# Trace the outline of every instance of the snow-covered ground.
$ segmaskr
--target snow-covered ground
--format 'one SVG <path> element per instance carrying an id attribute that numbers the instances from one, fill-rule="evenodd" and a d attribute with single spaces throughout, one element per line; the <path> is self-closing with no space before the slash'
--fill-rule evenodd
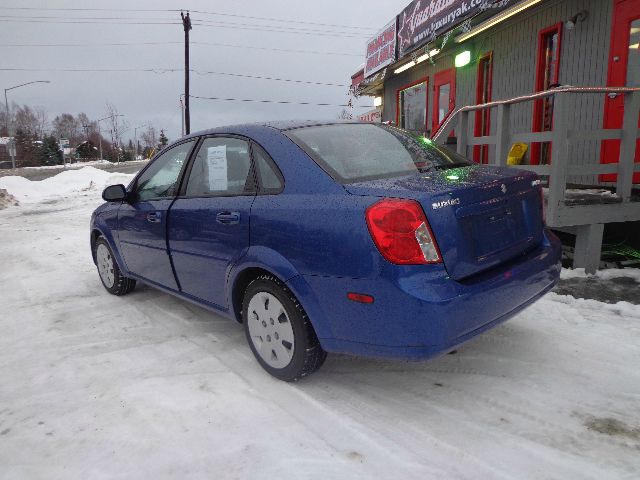
<path id="1" fill-rule="evenodd" d="M 419 363 L 330 356 L 321 371 L 295 385 L 271 379 L 252 358 L 240 325 L 140 284 L 131 295 L 120 298 L 105 293 L 92 263 L 87 242 L 90 211 L 100 203 L 100 191 L 106 183 L 126 183 L 130 176 L 87 169 L 68 172 L 39 183 L 4 177 L 0 184 L 21 202 L 0 212 L 0 479 L 174 478 L 253 479 L 293 478 L 352 479 L 640 479 L 640 306 L 624 303 L 606 304 L 552 293 L 506 324 L 468 343 L 454 355 Z M 574 271 L 564 277 L 581 277 Z"/>

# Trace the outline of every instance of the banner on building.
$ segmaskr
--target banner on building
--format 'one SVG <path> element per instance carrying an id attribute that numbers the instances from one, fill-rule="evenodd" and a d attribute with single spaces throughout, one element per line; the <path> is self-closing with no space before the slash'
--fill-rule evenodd
<path id="1" fill-rule="evenodd" d="M 396 41 L 397 19 L 395 19 L 387 25 L 376 35 L 367 42 L 366 58 L 364 70 L 364 76 L 365 78 L 377 72 L 383 68 L 395 62 L 396 58 Z"/>
<path id="2" fill-rule="evenodd" d="M 398 59 L 402 57 L 412 50 L 428 42 L 433 40 L 441 34 L 459 24 L 466 19 L 482 10 L 493 7 L 494 0 L 415 0 L 398 15 Z"/>
<path id="3" fill-rule="evenodd" d="M 381 121 L 381 113 L 380 109 L 375 109 L 362 114 L 361 113 L 358 117 L 359 122 L 375 123 L 380 123 Z"/>

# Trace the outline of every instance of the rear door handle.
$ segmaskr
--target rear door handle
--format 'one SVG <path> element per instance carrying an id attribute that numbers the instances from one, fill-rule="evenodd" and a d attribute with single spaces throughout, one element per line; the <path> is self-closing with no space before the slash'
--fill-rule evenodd
<path id="1" fill-rule="evenodd" d="M 225 225 L 234 224 L 238 224 L 240 221 L 240 212 L 221 212 L 216 215 L 216 221 L 221 224 L 227 224 Z"/>
<path id="2" fill-rule="evenodd" d="M 161 222 L 161 213 L 159 212 L 150 212 L 152 213 L 148 213 L 146 217 L 148 222 L 153 223 L 157 223 Z"/>

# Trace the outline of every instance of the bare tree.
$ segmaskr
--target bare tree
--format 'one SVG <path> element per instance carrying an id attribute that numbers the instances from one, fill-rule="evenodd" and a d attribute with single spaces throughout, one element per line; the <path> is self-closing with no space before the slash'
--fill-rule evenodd
<path id="1" fill-rule="evenodd" d="M 15 131 L 19 131 L 18 130 L 31 135 L 37 135 L 39 124 L 38 119 L 34 111 L 27 104 L 22 106 L 18 107 L 15 113 L 14 126 Z"/>
<path id="2" fill-rule="evenodd" d="M 84 113 L 79 113 L 77 117 L 79 123 L 83 131 L 84 140 L 89 139 L 94 136 L 98 134 L 98 126 L 96 121 L 90 120 L 88 116 Z"/>
<path id="3" fill-rule="evenodd" d="M 47 111 L 44 107 L 36 107 L 34 112 L 37 119 L 38 123 L 36 134 L 37 134 L 38 138 L 44 138 L 46 134 L 49 123 Z"/>
<path id="4" fill-rule="evenodd" d="M 73 144 L 77 144 L 82 136 L 81 128 L 77 119 L 72 114 L 64 113 L 55 117 L 52 123 L 52 133 L 59 139 L 68 139 Z"/>
<path id="5" fill-rule="evenodd" d="M 156 129 L 151 125 L 140 135 L 146 147 L 155 148 L 158 144 L 158 139 Z"/>
<path id="6" fill-rule="evenodd" d="M 109 130 L 111 134 L 113 148 L 117 151 L 118 159 L 119 161 L 119 152 L 121 148 L 122 138 L 123 133 L 128 129 L 128 125 L 126 121 L 123 121 L 116 106 L 107 101 L 106 106 L 108 121 Z"/>

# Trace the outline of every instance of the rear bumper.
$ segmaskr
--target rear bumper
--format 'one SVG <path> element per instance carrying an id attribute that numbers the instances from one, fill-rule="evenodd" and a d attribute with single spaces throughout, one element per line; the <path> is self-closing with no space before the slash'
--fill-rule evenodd
<path id="1" fill-rule="evenodd" d="M 420 359 L 432 357 L 451 350 L 473 337 L 507 320 L 548 292 L 557 283 L 560 272 L 560 243 L 553 234 L 545 232 L 542 243 L 527 255 L 461 282 L 451 279 L 442 266 L 429 266 L 394 269 L 392 276 L 385 272 L 375 279 L 355 279 L 303 276 L 311 292 L 319 301 L 323 312 L 308 312 L 313 322 L 320 321 L 328 324 L 317 327 L 323 348 L 330 352 L 369 356 Z M 346 299 L 347 292 L 365 293 L 375 297 L 374 304 L 359 304 Z"/>

